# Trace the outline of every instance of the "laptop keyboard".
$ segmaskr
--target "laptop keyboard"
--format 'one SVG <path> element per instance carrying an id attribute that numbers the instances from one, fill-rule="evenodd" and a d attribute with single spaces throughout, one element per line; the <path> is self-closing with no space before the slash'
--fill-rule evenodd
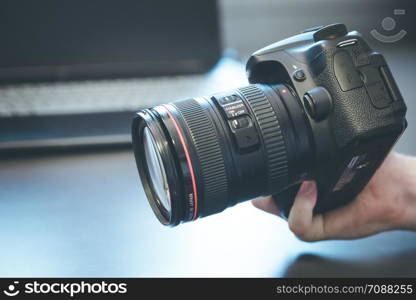
<path id="1" fill-rule="evenodd" d="M 216 67 L 206 74 L 198 75 L 188 75 L 145 78 L 99 80 L 68 82 L 27 84 L 0 86 L 0 117 L 58 115 L 107 112 L 134 111 L 139 109 L 190 97 L 208 95 L 240 86 L 246 83 L 243 65 L 239 62 L 224 57 Z"/>
<path id="2" fill-rule="evenodd" d="M 207 87 L 206 75 L 192 75 L 190 76 L 183 76 L 160 78 L 151 78 L 106 80 L 47 84 L 30 84 L 0 87 L 0 116 L 20 116 L 72 114 L 117 111 L 131 111 L 161 103 L 169 102 L 180 98 L 198 95 L 197 92 L 211 91 L 215 90 L 215 86 Z"/>

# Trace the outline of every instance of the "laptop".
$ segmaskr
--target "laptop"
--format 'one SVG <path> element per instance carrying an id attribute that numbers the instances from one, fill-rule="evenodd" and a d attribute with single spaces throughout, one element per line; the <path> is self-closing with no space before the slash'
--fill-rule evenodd
<path id="1" fill-rule="evenodd" d="M 203 1 L 181 0 L 172 1 L 152 0 L 131 0 L 115 1 L 111 0 L 25 1 L 4 0 L 0 10 L 2 46 L 0 50 L 0 152 L 30 151 L 59 148 L 129 145 L 131 120 L 134 112 L 142 108 L 183 98 L 207 94 L 232 87 L 231 78 L 237 86 L 245 79 L 241 63 L 228 58 L 221 58 L 217 1 Z"/>

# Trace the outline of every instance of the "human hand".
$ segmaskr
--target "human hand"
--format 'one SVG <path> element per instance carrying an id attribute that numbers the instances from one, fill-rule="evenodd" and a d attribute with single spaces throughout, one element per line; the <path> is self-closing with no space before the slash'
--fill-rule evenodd
<path id="1" fill-rule="evenodd" d="M 324 214 L 316 215 L 312 212 L 317 200 L 317 193 L 316 184 L 312 181 L 307 181 L 303 183 L 296 197 L 288 218 L 289 227 L 299 239 L 306 241 L 316 241 L 330 239 L 353 239 L 367 236 L 384 231 L 399 229 L 416 230 L 416 159 L 392 152 L 388 156 L 363 191 L 358 195 L 356 199 L 345 206 Z M 269 197 L 259 198 L 252 201 L 253 205 L 258 208 L 273 214 L 279 215 L 279 210 L 270 196 Z"/>

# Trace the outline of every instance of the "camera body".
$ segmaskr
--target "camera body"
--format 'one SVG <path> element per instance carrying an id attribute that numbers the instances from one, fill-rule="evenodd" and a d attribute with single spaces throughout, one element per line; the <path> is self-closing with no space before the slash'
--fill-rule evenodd
<path id="1" fill-rule="evenodd" d="M 346 204 L 355 198 L 369 181 L 406 128 L 406 106 L 383 56 L 371 50 L 361 35 L 356 32 L 348 32 L 344 24 L 334 24 L 312 29 L 271 45 L 254 53 L 247 63 L 247 73 L 250 84 L 230 91 L 176 101 L 141 110 L 135 116 L 132 126 L 132 140 L 138 170 L 151 207 L 162 224 L 173 226 L 217 213 L 238 203 L 261 196 L 272 195 L 283 216 L 287 217 L 301 183 L 306 180 L 315 180 L 318 188 L 318 199 L 313 213 L 323 213 Z"/>
<path id="2" fill-rule="evenodd" d="M 283 84 L 289 87 L 291 93 L 295 93 L 304 111 L 303 116 L 308 128 L 308 160 L 306 170 L 299 175 L 294 184 L 273 196 L 285 216 L 287 216 L 301 182 L 305 180 L 315 180 L 318 188 L 318 200 L 314 213 L 322 213 L 343 205 L 352 200 L 364 187 L 381 164 L 407 126 L 405 117 L 406 107 L 399 90 L 383 56 L 372 50 L 360 34 L 354 31 L 349 33 L 344 24 L 335 24 L 322 27 L 313 28 L 285 40 L 275 43 L 256 52 L 249 58 L 246 69 L 250 84 Z M 298 141 L 297 147 L 302 147 L 302 141 Z M 299 168 L 305 170 L 304 161 Z"/>

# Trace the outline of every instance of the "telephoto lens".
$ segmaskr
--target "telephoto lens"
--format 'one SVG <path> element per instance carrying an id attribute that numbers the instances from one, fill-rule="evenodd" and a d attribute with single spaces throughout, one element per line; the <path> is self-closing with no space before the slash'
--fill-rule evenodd
<path id="1" fill-rule="evenodd" d="M 361 35 L 357 31 L 348 32 L 345 24 L 333 24 L 309 29 L 299 34 L 256 51 L 247 62 L 246 69 L 250 85 L 227 92 L 174 102 L 139 111 L 133 122 L 132 138 L 136 162 L 147 197 L 156 215 L 163 224 L 172 226 L 216 213 L 240 202 L 261 196 L 271 195 L 282 215 L 287 218 L 300 185 L 304 180 L 312 180 L 316 182 L 318 196 L 313 214 L 322 214 L 347 204 L 362 191 L 406 128 L 406 105 L 384 57 L 378 52 L 372 50 Z"/>
<path id="2" fill-rule="evenodd" d="M 289 86 L 256 84 L 246 86 L 227 93 L 178 101 L 138 111 L 133 123 L 133 142 L 136 159 L 141 179 L 147 196 L 154 213 L 163 224 L 172 226 L 223 211 L 227 207 L 259 196 L 274 194 L 300 180 L 307 173 L 308 163 L 312 154 L 309 140 L 307 122 L 298 96 Z"/>

